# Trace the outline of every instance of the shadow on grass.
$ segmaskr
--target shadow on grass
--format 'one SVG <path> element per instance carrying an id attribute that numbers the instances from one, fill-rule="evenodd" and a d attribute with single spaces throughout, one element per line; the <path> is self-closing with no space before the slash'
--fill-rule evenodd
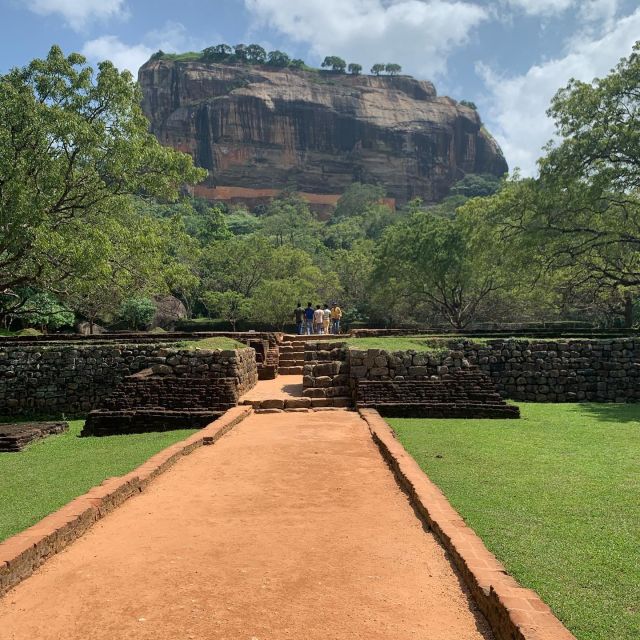
<path id="1" fill-rule="evenodd" d="M 579 413 L 602 422 L 623 423 L 640 422 L 640 404 L 636 403 L 585 403 L 577 404 L 571 411 Z"/>

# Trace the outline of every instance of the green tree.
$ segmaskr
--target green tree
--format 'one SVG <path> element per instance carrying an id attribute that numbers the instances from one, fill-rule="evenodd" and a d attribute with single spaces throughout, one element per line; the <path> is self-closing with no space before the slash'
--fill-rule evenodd
<path id="1" fill-rule="evenodd" d="M 218 317 L 230 322 L 233 331 L 235 332 L 238 322 L 248 318 L 250 310 L 250 304 L 248 299 L 240 293 L 233 291 L 205 291 L 202 295 L 202 300 L 207 310 L 212 316 L 216 313 Z"/>
<path id="2" fill-rule="evenodd" d="M 313 245 L 319 235 L 319 224 L 311 212 L 307 203 L 297 195 L 285 193 L 278 198 L 274 199 L 269 203 L 266 214 L 262 220 L 262 226 L 261 233 L 273 239 L 279 247 L 286 244 L 296 247 L 309 247 Z"/>
<path id="3" fill-rule="evenodd" d="M 142 297 L 142 298 L 135 297 L 126 299 L 121 305 L 118 314 L 120 319 L 126 323 L 127 327 L 137 330 L 145 329 L 151 322 L 156 312 L 156 307 L 154 303 L 151 299 Z"/>
<path id="4" fill-rule="evenodd" d="M 347 187 L 338 201 L 332 218 L 339 219 L 355 216 L 361 216 L 369 206 L 381 202 L 384 197 L 385 193 L 383 188 L 377 185 L 366 184 L 355 182 Z"/>
<path id="5" fill-rule="evenodd" d="M 396 75 L 400 73 L 401 73 L 402 69 L 401 65 L 394 63 L 387 63 L 385 66 L 385 71 L 390 75 Z"/>
<path id="6" fill-rule="evenodd" d="M 475 103 L 471 101 L 465 100 L 460 100 L 459 104 L 467 107 L 477 111 L 477 107 Z"/>
<path id="7" fill-rule="evenodd" d="M 297 59 L 292 59 L 290 63 L 290 67 L 303 70 L 306 66 L 305 62 L 303 59 L 295 58 Z"/>
<path id="8" fill-rule="evenodd" d="M 355 75 L 361 75 L 363 66 L 357 63 L 350 63 L 348 66 L 348 70 L 350 74 Z"/>
<path id="9" fill-rule="evenodd" d="M 267 59 L 267 64 L 270 66 L 282 68 L 289 66 L 290 62 L 290 57 L 286 53 L 276 50 L 269 52 Z"/>
<path id="10" fill-rule="evenodd" d="M 476 205 L 500 231 L 502 241 L 519 246 L 523 252 L 533 246 L 540 247 L 540 260 L 545 270 L 570 275 L 575 288 L 607 293 L 605 299 L 625 298 L 624 311 L 626 326 L 632 325 L 634 300 L 640 290 L 640 167 L 640 91 L 640 43 L 636 43 L 630 56 L 622 61 L 606 77 L 585 83 L 573 80 L 554 97 L 549 113 L 555 119 L 559 141 L 548 146 L 546 155 L 540 160 L 540 178 L 536 180 L 518 180 L 517 176 L 487 202 Z"/>
<path id="11" fill-rule="evenodd" d="M 373 65 L 371 69 L 371 73 L 377 76 L 378 76 L 385 71 L 386 65 L 382 63 L 377 63 Z"/>
<path id="12" fill-rule="evenodd" d="M 326 56 L 321 65 L 322 68 L 331 68 L 332 71 L 340 73 L 344 73 L 346 66 L 346 62 L 341 58 L 337 56 Z"/>
<path id="13" fill-rule="evenodd" d="M 463 178 L 455 183 L 450 190 L 450 195 L 461 195 L 467 198 L 478 197 L 482 197 L 492 195 L 499 190 L 501 182 L 501 178 L 490 174 L 466 174 Z"/>
<path id="14" fill-rule="evenodd" d="M 265 49 L 259 45 L 255 44 L 251 44 L 246 47 L 246 53 L 248 61 L 253 64 L 263 64 L 266 62 L 267 56 Z"/>
<path id="15" fill-rule="evenodd" d="M 247 50 L 247 46 L 244 44 L 236 44 L 234 48 L 234 57 L 236 61 L 243 62 L 248 62 L 249 58 Z"/>
<path id="16" fill-rule="evenodd" d="M 499 270 L 500 255 L 496 255 L 489 259 L 482 246 L 471 243 L 470 230 L 463 221 L 446 219 L 426 212 L 419 212 L 388 228 L 382 238 L 377 251 L 374 281 L 389 291 L 402 292 L 402 298 L 414 306 L 425 303 L 437 312 L 457 329 L 462 329 L 475 319 L 483 304 L 488 302 L 491 294 L 504 287 L 504 273 Z"/>
<path id="17" fill-rule="evenodd" d="M 171 200 L 177 197 L 182 184 L 202 180 L 206 172 L 194 168 L 190 157 L 162 146 L 148 130 L 148 123 L 141 110 L 139 89 L 128 72 L 119 73 L 110 62 L 99 63 L 97 75 L 85 63 L 85 58 L 75 53 L 66 58 L 55 45 L 44 60 L 35 60 L 25 68 L 15 69 L 0 77 L 0 218 L 3 232 L 0 238 L 0 295 L 8 295 L 17 287 L 32 286 L 47 291 L 63 293 L 69 281 L 90 271 L 90 261 L 102 253 L 100 229 L 129 228 L 121 216 L 128 208 L 131 193 Z M 110 275 L 106 270 L 101 276 L 108 279 Z"/>
<path id="18" fill-rule="evenodd" d="M 257 288 L 250 302 L 250 319 L 260 324 L 264 323 L 283 331 L 285 323 L 292 321 L 292 313 L 297 301 L 307 297 L 313 296 L 313 292 L 308 283 L 298 277 L 292 277 L 274 280 L 264 280 Z"/>
<path id="19" fill-rule="evenodd" d="M 91 326 L 98 320 L 110 321 L 117 313 L 119 307 L 125 299 L 132 297 L 145 297 L 172 292 L 187 292 L 195 287 L 197 279 L 193 272 L 193 263 L 189 260 L 193 249 L 179 219 L 158 219 L 143 213 L 136 207 L 136 203 L 123 201 L 116 212 L 85 228 L 68 250 L 73 253 L 79 267 L 77 272 L 69 276 L 60 292 L 62 298 L 69 306 L 88 320 Z"/>
<path id="20" fill-rule="evenodd" d="M 230 46 L 226 44 L 219 44 L 214 46 L 205 48 L 203 51 L 203 59 L 206 61 L 213 61 L 211 62 L 222 61 L 231 58 L 234 54 L 234 49 Z"/>
<path id="21" fill-rule="evenodd" d="M 18 319 L 24 324 L 38 327 L 42 332 L 46 328 L 56 330 L 65 326 L 73 326 L 75 319 L 74 313 L 58 301 L 55 297 L 48 293 L 27 288 L 15 293 L 20 300 L 20 304 L 12 307 L 10 320 Z"/>

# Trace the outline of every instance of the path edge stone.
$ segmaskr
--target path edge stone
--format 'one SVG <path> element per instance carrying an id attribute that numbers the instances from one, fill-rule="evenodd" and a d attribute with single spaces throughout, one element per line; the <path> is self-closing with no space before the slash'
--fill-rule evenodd
<path id="1" fill-rule="evenodd" d="M 359 413 L 368 425 L 372 437 L 395 476 L 400 486 L 405 490 L 422 521 L 431 529 L 445 548 L 479 608 L 486 618 L 497 640 L 576 640 L 575 636 L 566 628 L 534 591 L 523 587 L 513 578 L 452 506 L 437 486 L 431 481 L 397 439 L 392 429 L 375 409 L 360 409 Z"/>
<path id="2" fill-rule="evenodd" d="M 230 409 L 216 420 L 194 434 L 160 451 L 134 470 L 123 476 L 109 478 L 42 519 L 38 523 L 0 543 L 0 597 L 28 577 L 51 557 L 63 550 L 87 531 L 99 520 L 133 496 L 145 490 L 156 477 L 166 471 L 184 456 L 188 455 L 201 446 L 213 444 L 252 413 L 251 406 L 239 406 Z"/>

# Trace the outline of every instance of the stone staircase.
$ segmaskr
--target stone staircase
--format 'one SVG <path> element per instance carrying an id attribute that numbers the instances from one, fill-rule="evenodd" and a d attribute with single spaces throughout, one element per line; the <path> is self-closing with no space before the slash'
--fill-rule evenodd
<path id="1" fill-rule="evenodd" d="M 302 336 L 284 336 L 282 342 L 279 347 L 279 356 L 278 373 L 281 375 L 303 375 L 305 338 Z"/>
<path id="2" fill-rule="evenodd" d="M 279 358 L 278 373 L 281 375 L 302 375 L 305 362 L 304 354 L 305 350 L 305 344 L 308 342 L 314 342 L 335 341 L 338 337 L 334 335 L 329 334 L 325 335 L 284 335 L 279 346 Z"/>

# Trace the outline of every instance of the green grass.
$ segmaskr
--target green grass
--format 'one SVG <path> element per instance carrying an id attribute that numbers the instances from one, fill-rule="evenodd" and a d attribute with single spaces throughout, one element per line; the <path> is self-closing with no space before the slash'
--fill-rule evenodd
<path id="1" fill-rule="evenodd" d="M 233 339 L 225 337 L 214 337 L 198 340 L 186 341 L 182 341 L 175 344 L 175 347 L 181 349 L 189 349 L 193 350 L 197 349 L 210 350 L 233 350 L 242 348 L 246 348 L 247 345 Z"/>
<path id="2" fill-rule="evenodd" d="M 439 354 L 450 350 L 450 344 L 460 342 L 468 338 L 449 336 L 445 337 L 423 336 L 393 336 L 385 337 L 376 337 L 348 338 L 345 341 L 349 347 L 360 349 L 378 349 L 390 352 L 405 351 L 414 350 L 412 351 Z M 486 344 L 486 339 L 468 339 L 477 344 Z"/>
<path id="3" fill-rule="evenodd" d="M 16 453 L 0 453 L 0 541 L 31 526 L 50 513 L 102 482 L 105 478 L 126 474 L 163 449 L 191 435 L 196 430 L 179 430 L 166 432 L 102 437 L 78 438 L 83 421 L 72 421 L 68 432 L 33 444 L 24 451 Z"/>
<path id="4" fill-rule="evenodd" d="M 520 583 L 535 590 L 580 640 L 637 640 L 640 636 L 640 405 L 599 404 L 522 404 L 522 420 L 436 420 L 388 419 L 403 444 L 471 526 Z"/>

